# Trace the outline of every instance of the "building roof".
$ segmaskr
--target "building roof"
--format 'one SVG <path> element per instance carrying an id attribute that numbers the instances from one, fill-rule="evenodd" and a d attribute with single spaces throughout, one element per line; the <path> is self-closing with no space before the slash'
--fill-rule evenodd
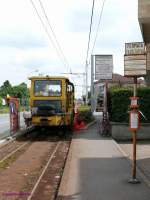
<path id="1" fill-rule="evenodd" d="M 113 77 L 111 82 L 115 82 L 126 83 L 131 83 L 131 85 L 134 81 L 133 78 L 125 77 L 119 74 L 113 74 Z"/>
<path id="2" fill-rule="evenodd" d="M 112 80 L 108 80 L 109 83 L 113 83 L 128 84 L 133 84 L 134 82 L 133 78 L 126 77 L 116 73 L 113 73 Z M 138 83 L 140 84 L 144 84 L 144 80 L 140 79 L 138 79 Z M 104 82 L 100 80 L 98 81 L 96 81 L 95 84 L 97 83 Z"/>
<path id="3" fill-rule="evenodd" d="M 31 76 L 33 77 L 29 77 L 29 80 L 35 79 L 40 80 L 53 79 L 63 79 L 70 80 L 66 77 L 60 76 Z"/>

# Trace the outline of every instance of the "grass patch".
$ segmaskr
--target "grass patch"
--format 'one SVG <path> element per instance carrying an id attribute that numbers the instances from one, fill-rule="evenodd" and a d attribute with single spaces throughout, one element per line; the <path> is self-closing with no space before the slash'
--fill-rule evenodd
<path id="1" fill-rule="evenodd" d="M 12 156 L 0 163 L 0 170 L 2 170 L 6 169 L 16 160 L 16 156 L 14 155 L 12 155 Z"/>
<path id="2" fill-rule="evenodd" d="M 7 106 L 2 106 L 4 107 L 0 107 L 0 114 L 5 114 L 10 113 L 9 107 Z M 21 106 L 20 105 L 19 111 L 22 112 L 25 110 L 30 110 L 28 108 Z"/>
<path id="3" fill-rule="evenodd" d="M 86 105 L 85 106 L 83 105 L 81 106 L 80 106 L 78 110 L 80 111 L 78 112 L 82 111 L 80 112 L 85 111 L 90 111 L 91 109 L 91 107 Z"/>
<path id="4" fill-rule="evenodd" d="M 0 110 L 0 114 L 10 113 L 9 112 L 9 107 L 5 106 L 3 107 L 1 107 Z"/>

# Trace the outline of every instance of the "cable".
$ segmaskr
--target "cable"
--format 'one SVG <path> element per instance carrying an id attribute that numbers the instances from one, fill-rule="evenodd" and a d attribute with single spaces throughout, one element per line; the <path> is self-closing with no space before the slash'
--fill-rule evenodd
<path id="1" fill-rule="evenodd" d="M 90 24 L 89 36 L 88 43 L 87 51 L 86 58 L 86 65 L 87 63 L 88 56 L 89 50 L 90 41 L 91 35 L 91 31 L 92 27 L 93 19 L 94 8 L 95 0 L 93 0 L 92 9 L 91 17 Z"/>
<path id="2" fill-rule="evenodd" d="M 66 65 L 63 60 L 63 63 L 62 60 L 62 59 L 60 54 L 53 41 L 47 29 L 47 28 L 44 23 L 39 13 L 38 12 L 38 11 L 33 1 L 34 0 L 30 0 L 31 3 L 34 9 L 35 10 L 38 17 L 44 29 L 47 34 L 49 39 L 53 46 L 56 51 L 59 58 L 63 64 Z"/>
<path id="3" fill-rule="evenodd" d="M 53 29 L 49 19 L 46 13 L 46 11 L 43 4 L 41 0 L 39 0 L 39 2 L 45 17 L 49 26 L 54 38 L 55 38 L 55 41 L 59 49 L 59 50 L 61 53 L 65 62 L 68 66 L 69 67 L 68 61 L 67 60 L 60 45 L 58 41 L 55 33 Z M 71 72 L 71 67 L 70 70 Z"/>
<path id="4" fill-rule="evenodd" d="M 95 38 L 94 43 L 92 48 L 91 55 L 92 55 L 96 42 L 97 38 L 100 25 L 101 21 L 104 8 L 104 7 L 106 0 L 103 0 L 103 2 L 101 10 L 98 24 Z"/>

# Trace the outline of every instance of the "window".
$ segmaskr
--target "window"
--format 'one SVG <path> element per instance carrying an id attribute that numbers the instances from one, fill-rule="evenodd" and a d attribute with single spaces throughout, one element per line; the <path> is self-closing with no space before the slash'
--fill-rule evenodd
<path id="1" fill-rule="evenodd" d="M 35 83 L 34 92 L 35 96 L 61 96 L 61 81 L 59 80 L 36 80 Z"/>

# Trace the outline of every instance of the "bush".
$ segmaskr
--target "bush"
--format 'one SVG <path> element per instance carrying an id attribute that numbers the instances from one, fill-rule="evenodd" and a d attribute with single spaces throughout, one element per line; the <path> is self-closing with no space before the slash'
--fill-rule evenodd
<path id="1" fill-rule="evenodd" d="M 147 88 L 142 88 L 138 89 L 138 97 L 140 98 L 139 100 L 140 108 L 139 108 L 145 116 L 147 119 L 146 121 L 142 116 L 141 120 L 142 118 L 142 122 L 150 123 L 150 87 L 145 87 Z"/>
<path id="2" fill-rule="evenodd" d="M 82 108 L 82 106 L 79 110 L 79 114 L 78 119 L 80 121 L 85 121 L 83 122 L 88 123 L 94 120 L 94 118 L 90 109 L 90 107 L 88 107 L 84 108 L 86 107 Z"/>
<path id="3" fill-rule="evenodd" d="M 1 96 L 0 99 L 0 107 L 2 107 L 2 101 L 3 101 Z"/>
<path id="4" fill-rule="evenodd" d="M 116 122 L 129 122 L 129 115 L 128 111 L 130 110 L 130 104 L 131 102 L 129 98 L 132 96 L 133 96 L 133 89 L 129 88 L 114 88 L 110 89 L 108 97 L 108 109 L 110 116 L 110 120 Z M 137 90 L 137 95 L 140 99 L 139 101 L 140 109 L 146 117 L 147 119 L 146 121 L 142 116 L 141 121 L 144 122 L 150 122 L 150 88 L 141 88 Z"/>

